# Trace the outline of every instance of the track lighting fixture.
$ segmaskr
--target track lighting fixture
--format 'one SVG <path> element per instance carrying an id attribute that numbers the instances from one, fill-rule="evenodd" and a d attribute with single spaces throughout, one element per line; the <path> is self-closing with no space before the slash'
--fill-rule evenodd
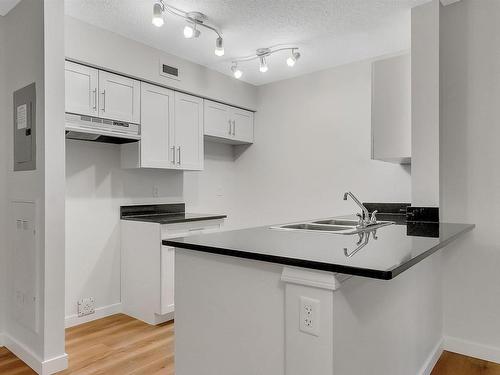
<path id="1" fill-rule="evenodd" d="M 157 0 L 153 6 L 153 13 L 152 22 L 154 26 L 161 27 L 164 23 L 164 17 L 163 13 L 169 13 L 187 20 L 187 24 L 184 28 L 183 33 L 185 38 L 190 39 L 199 37 L 201 33 L 199 28 L 203 27 L 212 31 L 217 34 L 215 51 L 215 55 L 220 56 L 224 55 L 223 39 L 222 34 L 218 27 L 207 23 L 208 17 L 202 13 L 196 12 L 186 12 L 167 4 L 162 0 Z"/>
<path id="2" fill-rule="evenodd" d="M 259 59 L 259 68 L 260 72 L 264 73 L 268 71 L 268 67 L 267 60 L 271 55 L 277 52 L 284 51 L 291 51 L 291 55 L 286 59 L 287 66 L 293 67 L 301 55 L 298 51 L 298 47 L 281 47 L 277 48 L 261 48 L 257 49 L 255 54 L 233 60 L 231 69 L 235 78 L 239 78 L 242 76 L 242 72 L 237 67 L 239 63 Z M 238 75 L 235 73 L 238 72 Z"/>
<path id="3" fill-rule="evenodd" d="M 286 61 L 288 66 L 291 67 L 293 67 L 298 59 L 301 57 L 300 53 L 295 51 L 296 50 L 292 50 L 292 53 L 290 57 L 288 57 Z"/>
<path id="4" fill-rule="evenodd" d="M 155 3 L 153 7 L 153 15 L 152 22 L 155 26 L 159 27 L 163 26 L 164 22 L 163 15 L 164 8 L 162 4 L 163 3 Z"/>
<path id="5" fill-rule="evenodd" d="M 264 73 L 268 71 L 268 68 L 266 58 L 265 56 L 261 56 L 260 59 L 260 64 L 259 68 L 260 72 Z"/>
<path id="6" fill-rule="evenodd" d="M 196 24 L 197 23 L 188 23 L 184 28 L 183 33 L 185 38 L 189 39 L 193 38 L 197 38 L 200 36 L 201 32 L 197 29 Z"/>
<path id="7" fill-rule="evenodd" d="M 242 71 L 238 69 L 237 65 L 233 65 L 231 68 L 231 72 L 232 71 L 234 76 L 236 79 L 240 79 L 242 76 Z"/>
<path id="8" fill-rule="evenodd" d="M 215 55 L 219 56 L 223 56 L 225 52 L 224 50 L 223 41 L 222 37 L 218 37 L 216 40 Z"/>

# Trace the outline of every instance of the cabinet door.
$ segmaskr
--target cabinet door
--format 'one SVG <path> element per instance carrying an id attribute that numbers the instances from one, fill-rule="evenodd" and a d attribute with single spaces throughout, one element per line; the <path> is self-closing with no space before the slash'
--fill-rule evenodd
<path id="1" fill-rule="evenodd" d="M 224 138 L 232 138 L 232 124 L 230 114 L 230 108 L 226 105 L 206 100 L 205 99 L 204 104 L 204 134 L 210 136 Z"/>
<path id="2" fill-rule="evenodd" d="M 233 138 L 238 141 L 244 142 L 253 143 L 254 139 L 254 115 L 252 112 L 238 109 L 233 109 L 232 113 L 233 125 Z"/>
<path id="3" fill-rule="evenodd" d="M 104 118 L 121 121 L 135 123 L 140 123 L 140 82 L 132 79 L 103 71 L 99 71 L 99 116 Z"/>
<path id="4" fill-rule="evenodd" d="M 175 306 L 174 299 L 175 266 L 175 248 L 168 246 L 162 246 L 161 253 L 161 309 L 160 314 L 166 314 L 174 311 Z"/>
<path id="5" fill-rule="evenodd" d="M 144 83 L 141 84 L 141 134 L 140 149 L 141 159 L 140 166 L 154 168 L 175 168 L 175 151 L 173 142 L 174 138 L 173 130 L 174 118 L 174 92 L 164 88 Z"/>
<path id="6" fill-rule="evenodd" d="M 71 62 L 67 61 L 65 63 L 65 111 L 71 113 L 92 116 L 98 116 L 98 71 L 99 70 Z"/>
<path id="7" fill-rule="evenodd" d="M 204 157 L 203 144 L 203 99 L 189 95 L 175 92 L 175 133 L 176 155 L 176 161 L 178 168 L 188 170 L 202 170 Z"/>

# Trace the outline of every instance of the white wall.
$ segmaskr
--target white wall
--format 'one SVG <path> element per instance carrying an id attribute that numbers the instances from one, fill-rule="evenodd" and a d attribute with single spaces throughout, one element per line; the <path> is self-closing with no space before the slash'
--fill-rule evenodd
<path id="1" fill-rule="evenodd" d="M 66 57 L 72 59 L 130 75 L 154 83 L 160 84 L 186 92 L 250 109 L 255 109 L 256 101 L 256 87 L 249 84 L 167 53 L 86 23 L 66 15 L 65 19 L 66 31 Z M 177 81 L 159 75 L 160 59 L 164 59 L 167 64 L 180 68 L 181 80 Z"/>
<path id="2" fill-rule="evenodd" d="M 64 96 L 63 43 L 63 0 L 42 1 L 32 0 L 23 0 L 4 17 L 5 47 L 4 65 L 6 74 L 4 86 L 2 121 L 6 128 L 5 141 L 6 164 L 8 169 L 6 178 L 8 203 L 16 200 L 37 202 L 36 232 L 36 255 L 39 331 L 35 332 L 19 322 L 16 315 L 13 285 L 14 275 L 19 271 L 14 266 L 13 240 L 12 231 L 8 230 L 6 262 L 6 299 L 8 307 L 5 312 L 5 343 L 7 347 L 39 372 L 48 373 L 65 367 L 66 361 L 64 350 L 64 210 L 64 143 L 63 100 Z M 37 170 L 24 172 L 13 172 L 13 160 L 12 95 L 14 91 L 33 82 L 36 82 L 36 144 Z M 13 225 L 11 206 L 7 203 L 7 226 Z M 45 15 L 51 22 L 44 23 Z"/>
<path id="3" fill-rule="evenodd" d="M 411 60 L 412 120 L 412 205 L 417 206 L 439 206 L 439 152 L 440 114 L 439 109 L 439 76 L 440 72 L 439 59 L 440 52 L 439 33 L 439 16 L 441 6 L 439 0 L 433 0 L 425 4 L 412 8 L 411 17 Z"/>
<path id="4" fill-rule="evenodd" d="M 6 195 L 6 170 L 7 166 L 6 141 L 6 129 L 7 123 L 5 117 L 1 115 L 0 120 L 0 238 L 6 238 L 6 204 L 7 200 Z M 0 346 L 3 346 L 4 316 L 6 307 L 5 296 L 5 291 L 6 282 L 5 278 L 6 272 L 5 253 L 6 255 L 5 241 L 1 241 L 0 246 Z M 0 15 L 0 88 L 4 88 L 5 82 L 5 73 L 4 28 L 4 19 Z M 5 113 L 5 89 L 0 89 L 0 113 Z"/>
<path id="5" fill-rule="evenodd" d="M 498 238 L 498 214 L 500 210 L 500 149 L 497 144 L 500 137 L 500 48 L 500 2 L 493 0 L 464 0 L 442 9 L 441 22 L 442 119 L 441 164 L 441 209 L 444 221 L 469 222 L 478 225 L 474 231 L 445 252 L 444 303 L 445 335 L 449 336 L 446 347 L 460 352 L 500 362 L 500 331 L 499 327 L 500 307 L 499 291 L 500 281 L 500 244 Z"/>
<path id="6" fill-rule="evenodd" d="M 350 189 L 364 201 L 394 202 L 410 202 L 410 179 L 409 170 L 402 166 L 384 162 L 371 160 L 371 61 L 363 61 L 259 87 L 259 103 L 256 117 L 255 144 L 236 158 L 234 179 L 236 186 L 235 213 L 232 219 L 235 226 L 247 226 L 348 213 L 358 210 L 353 202 L 344 202 L 341 195 Z"/>

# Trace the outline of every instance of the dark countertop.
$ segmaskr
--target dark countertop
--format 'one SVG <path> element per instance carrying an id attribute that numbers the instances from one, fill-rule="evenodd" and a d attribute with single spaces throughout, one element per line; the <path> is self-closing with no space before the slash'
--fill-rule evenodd
<path id="1" fill-rule="evenodd" d="M 137 205 L 129 206 L 122 206 L 120 209 L 120 216 L 121 220 L 148 222 L 162 224 L 171 224 L 196 221 L 222 219 L 228 216 L 221 214 L 207 214 L 185 213 L 185 203 L 171 203 L 169 204 Z"/>
<path id="2" fill-rule="evenodd" d="M 164 245 L 185 249 L 300 267 L 379 279 L 389 280 L 416 264 L 451 242 L 464 233 L 473 229 L 476 225 L 466 224 L 413 222 L 405 225 L 391 225 L 378 228 L 375 240 L 372 233 L 366 245 L 356 252 L 357 244 L 361 236 L 351 235 L 272 229 L 268 226 L 200 235 L 183 238 L 164 240 Z"/>
<path id="3" fill-rule="evenodd" d="M 172 213 L 168 214 L 161 214 L 139 215 L 131 215 L 120 218 L 123 220 L 136 221 L 157 223 L 162 224 L 170 224 L 186 222 L 198 221 L 207 220 L 222 219 L 227 217 L 226 215 L 210 214 L 183 213 L 182 213 Z"/>

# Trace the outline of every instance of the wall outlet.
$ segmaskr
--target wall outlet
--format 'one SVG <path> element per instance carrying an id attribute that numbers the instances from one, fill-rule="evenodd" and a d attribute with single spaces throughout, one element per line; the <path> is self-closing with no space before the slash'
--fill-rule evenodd
<path id="1" fill-rule="evenodd" d="M 81 317 L 96 313 L 95 312 L 95 302 L 93 297 L 88 297 L 90 298 L 84 298 L 79 301 L 78 302 L 78 316 Z"/>
<path id="2" fill-rule="evenodd" d="M 302 296 L 300 299 L 300 311 L 299 315 L 300 323 L 299 327 L 302 332 L 310 334 L 315 336 L 319 336 L 320 330 L 320 301 L 318 300 Z"/>

